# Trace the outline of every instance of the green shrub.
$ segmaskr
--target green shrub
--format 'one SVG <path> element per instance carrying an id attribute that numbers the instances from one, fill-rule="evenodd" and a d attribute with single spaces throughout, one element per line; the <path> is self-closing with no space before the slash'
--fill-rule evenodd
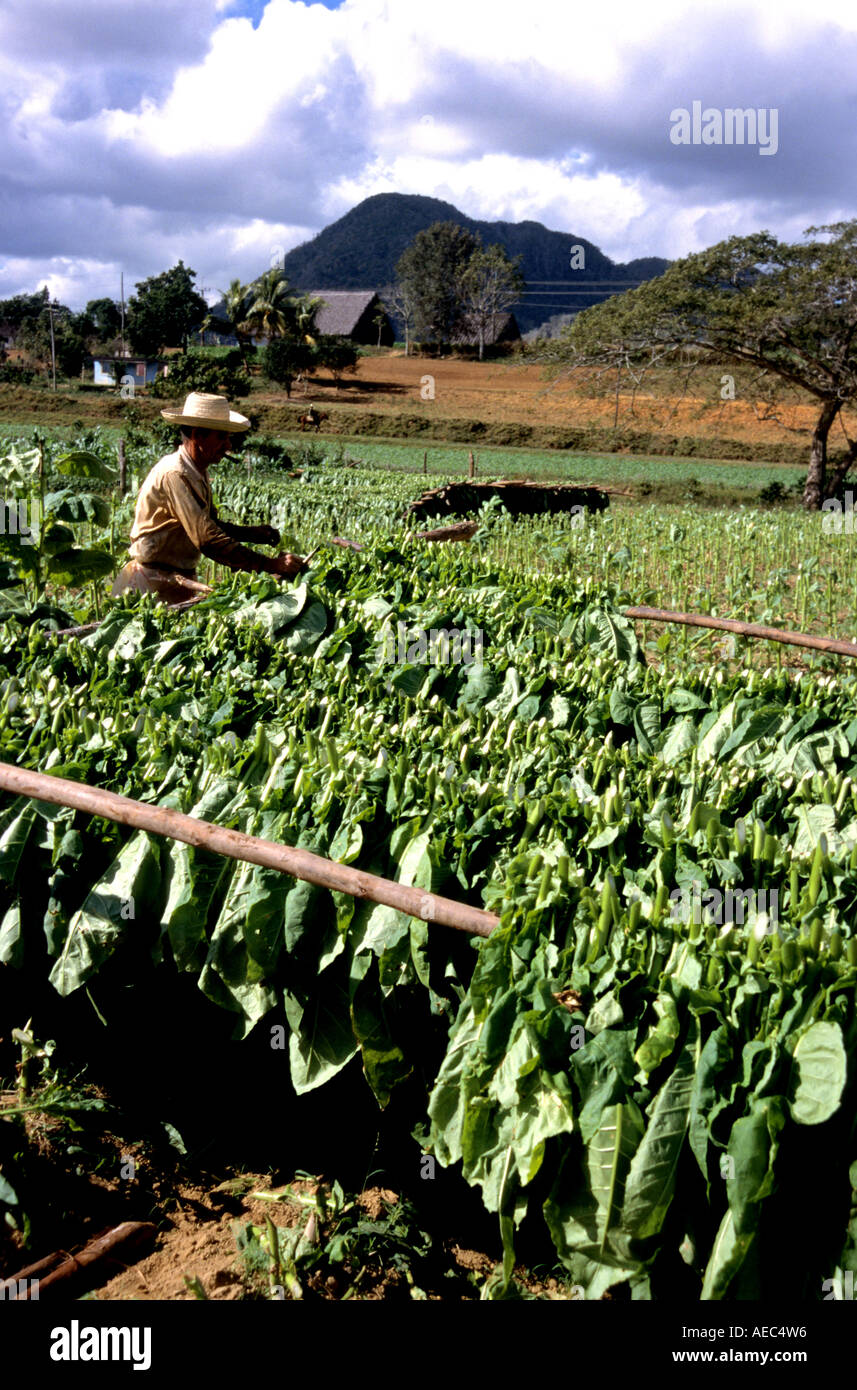
<path id="1" fill-rule="evenodd" d="M 33 370 L 13 363 L 0 363 L 0 383 L 15 385 L 28 385 L 32 383 L 36 375 Z"/>
<path id="2" fill-rule="evenodd" d="M 169 376 L 159 376 L 151 387 L 151 394 L 160 399 L 182 396 L 194 391 L 212 394 L 224 394 L 231 398 L 242 397 L 249 394 L 251 386 L 250 376 L 238 349 L 233 349 L 218 359 L 196 352 L 183 353 L 174 357 L 169 364 Z"/>
<path id="3" fill-rule="evenodd" d="M 298 375 L 309 370 L 314 364 L 316 360 L 314 349 L 297 339 L 285 338 L 278 338 L 272 340 L 264 349 L 261 356 L 262 370 L 268 378 L 285 389 L 287 396 L 290 396 L 292 383 Z"/>

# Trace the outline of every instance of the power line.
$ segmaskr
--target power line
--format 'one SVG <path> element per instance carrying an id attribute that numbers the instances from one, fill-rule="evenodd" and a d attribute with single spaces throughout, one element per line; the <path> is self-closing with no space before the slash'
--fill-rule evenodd
<path id="1" fill-rule="evenodd" d="M 595 280 L 586 278 L 582 283 L 593 286 L 616 286 L 621 287 L 638 286 L 649 281 L 637 279 L 617 281 L 609 280 Z M 543 280 L 531 279 L 525 283 L 536 285 L 579 285 L 582 280 Z"/>
<path id="2" fill-rule="evenodd" d="M 613 297 L 612 293 L 599 290 L 569 290 L 564 292 L 571 297 L 578 296 L 594 296 Z M 536 291 L 525 291 L 522 293 L 531 296 L 547 295 L 554 296 L 565 291 L 557 290 L 552 291 L 546 290 L 540 290 Z M 515 302 L 524 302 L 522 298 Z"/>
<path id="3" fill-rule="evenodd" d="M 582 309 L 577 309 L 573 306 L 567 304 L 553 303 L 544 304 L 529 306 L 534 308 L 538 307 L 540 311 L 544 309 L 554 309 L 560 312 L 567 313 L 582 312 Z"/>

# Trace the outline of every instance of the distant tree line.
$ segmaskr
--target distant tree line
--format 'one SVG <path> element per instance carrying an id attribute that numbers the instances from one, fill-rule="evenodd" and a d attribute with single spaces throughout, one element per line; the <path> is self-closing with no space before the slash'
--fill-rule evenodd
<path id="1" fill-rule="evenodd" d="M 156 356 L 167 346 L 187 347 L 189 336 L 199 326 L 208 309 L 205 300 L 194 290 L 195 273 L 180 262 L 173 269 L 139 283 L 127 306 L 123 339 L 121 305 L 107 296 L 89 301 L 83 311 L 77 313 L 50 296 L 47 286 L 34 294 L 22 294 L 0 302 L 0 348 L 11 344 L 44 369 L 49 367 L 54 354 L 58 374 L 68 377 L 77 375 L 90 355 L 118 355 L 125 347 L 142 356 Z"/>
<path id="2" fill-rule="evenodd" d="M 290 392 L 295 378 L 319 368 L 329 370 L 336 381 L 357 364 L 358 351 L 350 339 L 318 333 L 315 320 L 323 301 L 292 291 L 282 270 L 272 269 L 248 286 L 235 279 L 223 294 L 220 314 L 213 314 L 195 286 L 196 273 L 181 261 L 169 270 L 137 283 L 126 307 L 123 334 L 121 304 L 107 297 L 91 300 L 80 314 L 51 298 L 47 288 L 0 301 L 0 376 L 27 378 L 28 369 L 4 361 L 12 344 L 41 369 L 49 370 L 54 356 L 59 376 L 75 377 L 91 355 L 117 356 L 127 350 L 142 357 L 157 358 L 168 348 L 181 348 L 183 356 L 172 360 L 168 382 L 158 380 L 156 394 L 171 394 L 177 389 L 226 390 L 239 395 L 249 389 L 249 359 L 256 354 L 256 343 L 265 340 L 260 362 L 266 375 Z M 206 331 L 237 340 L 236 356 L 215 362 L 189 350 L 192 336 Z"/>
<path id="3" fill-rule="evenodd" d="M 316 318 L 322 302 L 290 288 L 283 269 L 270 269 L 249 285 L 233 279 L 214 314 L 195 286 L 196 273 L 180 260 L 173 268 L 139 282 L 125 307 L 124 327 L 120 303 L 107 297 L 90 300 L 79 314 L 51 297 L 47 288 L 0 301 L 0 373 L 3 369 L 4 346 L 13 344 L 36 366 L 49 371 L 54 358 L 59 376 L 75 377 L 91 355 L 117 356 L 128 350 L 137 355 L 156 359 L 167 348 L 180 348 L 188 360 L 170 364 L 170 386 L 158 383 L 161 392 L 184 386 L 211 387 L 218 378 L 240 395 L 251 357 L 262 340 L 261 365 L 266 375 L 290 392 L 295 379 L 320 368 L 330 371 L 336 381 L 356 366 L 358 351 L 348 338 L 318 333 Z M 480 359 L 502 319 L 525 287 L 517 257 L 513 262 L 498 244 L 483 248 L 479 235 L 452 222 L 439 222 L 417 234 L 396 265 L 397 279 L 384 294 L 385 308 L 404 325 L 407 351 L 413 336 L 442 350 L 464 339 L 478 345 Z M 235 339 L 239 357 L 215 366 L 189 351 L 192 336 L 206 331 Z M 5 371 L 23 373 L 19 365 Z"/>

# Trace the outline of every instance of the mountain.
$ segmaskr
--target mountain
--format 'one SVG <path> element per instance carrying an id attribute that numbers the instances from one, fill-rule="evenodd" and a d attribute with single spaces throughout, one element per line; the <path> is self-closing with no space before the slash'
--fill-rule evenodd
<path id="1" fill-rule="evenodd" d="M 451 221 L 479 235 L 486 246 L 497 242 L 511 258 L 522 254 L 522 271 L 529 285 L 521 301 L 512 307 L 522 333 L 540 325 L 555 313 L 576 311 L 606 298 L 610 293 L 662 274 L 670 262 L 658 257 L 646 257 L 623 264 L 615 263 L 590 242 L 569 232 L 552 231 L 534 220 L 517 223 L 480 221 L 467 217 L 451 204 L 431 197 L 390 193 L 370 196 L 317 235 L 285 256 L 283 267 L 290 282 L 296 289 L 381 289 L 394 280 L 396 262 L 418 232 L 439 221 Z M 572 248 L 583 248 L 583 268 L 570 269 Z"/>

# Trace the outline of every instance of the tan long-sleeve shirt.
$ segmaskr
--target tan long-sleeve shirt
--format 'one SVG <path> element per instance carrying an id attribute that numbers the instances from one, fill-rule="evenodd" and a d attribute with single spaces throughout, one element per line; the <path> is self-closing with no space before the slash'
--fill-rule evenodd
<path id="1" fill-rule="evenodd" d="M 255 528 L 244 528 L 220 521 L 212 499 L 211 486 L 206 471 L 197 469 L 183 447 L 158 461 L 144 480 L 137 500 L 130 547 L 131 556 L 140 563 L 164 566 L 191 573 L 195 572 L 202 554 L 231 568 L 257 571 L 271 569 L 273 561 L 249 549 L 240 543 L 242 539 L 254 539 Z"/>

